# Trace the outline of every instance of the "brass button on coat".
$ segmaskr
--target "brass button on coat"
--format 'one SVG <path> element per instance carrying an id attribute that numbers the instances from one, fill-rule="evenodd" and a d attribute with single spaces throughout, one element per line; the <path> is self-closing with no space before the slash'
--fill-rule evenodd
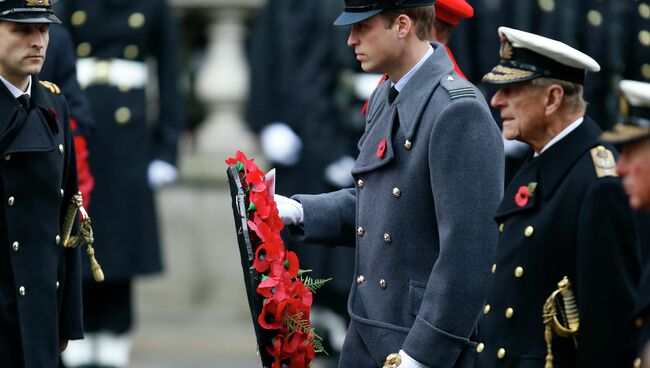
<path id="1" fill-rule="evenodd" d="M 64 153 L 64 148 L 63 144 L 59 144 L 58 149 L 61 155 L 62 154 Z"/>
<path id="2" fill-rule="evenodd" d="M 363 180 L 359 179 L 357 183 L 357 185 L 359 188 L 363 188 L 365 184 Z"/>
<path id="3" fill-rule="evenodd" d="M 389 234 L 385 233 L 383 236 L 383 238 L 386 243 L 390 243 L 392 240 L 391 236 Z"/>
<path id="4" fill-rule="evenodd" d="M 61 197 L 64 197 L 65 192 L 63 188 L 62 189 L 61 187 L 60 192 Z"/>
<path id="5" fill-rule="evenodd" d="M 485 347 L 484 343 L 479 343 L 476 348 L 477 353 L 481 353 L 483 352 Z"/>
<path id="6" fill-rule="evenodd" d="M 642 327 L 644 322 L 642 318 L 638 317 L 640 318 L 636 318 L 634 322 L 634 326 L 637 328 L 641 328 Z"/>
<path id="7" fill-rule="evenodd" d="M 365 277 L 363 275 L 359 275 L 356 280 L 357 284 L 361 284 L 365 282 Z"/>
<path id="8" fill-rule="evenodd" d="M 143 13 L 137 12 L 132 14 L 131 14 L 128 19 L 129 28 L 130 27 L 134 29 L 141 28 L 144 24 L 146 20 L 146 19 Z"/>
<path id="9" fill-rule="evenodd" d="M 499 348 L 497 352 L 497 356 L 499 359 L 503 359 L 505 357 L 506 353 L 505 349 L 503 348 Z"/>
<path id="10" fill-rule="evenodd" d="M 633 364 L 633 368 L 640 368 L 641 366 L 641 358 L 637 357 L 634 361 Z"/>
<path id="11" fill-rule="evenodd" d="M 504 231 L 504 223 L 500 223 L 502 224 L 499 224 L 499 232 L 503 233 L 502 232 Z"/>
<path id="12" fill-rule="evenodd" d="M 412 147 L 412 142 L 410 140 L 406 140 L 404 144 L 404 146 L 406 150 L 410 150 Z"/>
<path id="13" fill-rule="evenodd" d="M 5 155 L 4 158 L 5 161 L 9 161 L 11 159 L 11 155 Z"/>
<path id="14" fill-rule="evenodd" d="M 528 238 L 530 238 L 534 233 L 534 228 L 531 226 L 527 226 L 524 231 L 524 235 Z"/>
<path id="15" fill-rule="evenodd" d="M 491 308 L 492 307 L 488 304 L 486 304 L 483 309 L 483 314 L 486 315 L 488 314 Z"/>
<path id="16" fill-rule="evenodd" d="M 492 274 L 494 274 L 496 272 L 497 266 L 496 264 L 493 264 L 491 270 Z"/>
<path id="17" fill-rule="evenodd" d="M 363 227 L 358 227 L 357 231 L 357 235 L 361 237 L 365 234 L 365 229 L 364 231 Z"/>
<path id="18" fill-rule="evenodd" d="M 58 289 L 60 285 L 58 280 L 56 283 L 56 289 Z"/>
<path id="19" fill-rule="evenodd" d="M 73 13 L 71 17 L 71 24 L 76 27 L 82 26 L 86 21 L 87 19 L 87 13 L 81 10 L 78 10 Z"/>
<path id="20" fill-rule="evenodd" d="M 91 53 L 92 50 L 92 46 L 87 42 L 83 42 L 78 45 L 76 50 L 77 52 L 77 56 L 81 58 L 83 58 L 88 57 Z"/>
<path id="21" fill-rule="evenodd" d="M 115 119 L 118 124 L 123 125 L 129 122 L 131 118 L 131 111 L 129 108 L 125 107 L 119 107 L 115 112 Z"/>
<path id="22" fill-rule="evenodd" d="M 12 245 L 12 249 L 15 253 L 16 252 L 20 249 L 20 245 L 18 241 L 14 241 Z"/>
<path id="23" fill-rule="evenodd" d="M 524 269 L 521 267 L 516 267 L 514 273 L 514 274 L 516 278 L 519 278 L 523 277 L 524 273 Z"/>
<path id="24" fill-rule="evenodd" d="M 401 190 L 398 188 L 393 188 L 392 193 L 394 197 L 399 198 L 401 195 Z"/>
<path id="25" fill-rule="evenodd" d="M 382 278 L 379 282 L 379 286 L 383 289 L 386 289 L 387 287 L 387 282 L 383 279 Z"/>
<path id="26" fill-rule="evenodd" d="M 57 245 L 60 244 L 61 239 L 60 235 L 56 235 L 55 240 L 55 241 Z"/>
<path id="27" fill-rule="evenodd" d="M 505 317 L 509 319 L 513 317 L 514 313 L 514 312 L 513 308 L 507 308 L 505 312 Z"/>
<path id="28" fill-rule="evenodd" d="M 19 288 L 19 292 L 20 296 L 25 296 L 26 294 L 26 288 L 24 286 L 20 286 Z"/>
<path id="29" fill-rule="evenodd" d="M 15 198 L 12 196 L 8 198 L 8 206 L 11 207 L 13 206 L 15 202 Z"/>

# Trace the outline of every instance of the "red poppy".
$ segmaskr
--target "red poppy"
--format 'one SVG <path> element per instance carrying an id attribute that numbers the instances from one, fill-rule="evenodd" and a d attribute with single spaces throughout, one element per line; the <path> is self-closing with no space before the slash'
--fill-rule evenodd
<path id="1" fill-rule="evenodd" d="M 298 257 L 295 252 L 291 251 L 286 252 L 286 259 L 284 265 L 285 268 L 291 277 L 293 278 L 297 277 L 297 276 L 299 269 L 299 261 Z"/>
<path id="2" fill-rule="evenodd" d="M 265 301 L 261 312 L 258 318 L 258 322 L 262 328 L 270 330 L 278 330 L 283 328 L 285 316 L 285 310 L 287 305 L 287 301 L 279 301 L 275 299 L 271 298 Z"/>
<path id="3" fill-rule="evenodd" d="M 280 262 L 284 255 L 282 251 L 276 244 L 270 243 L 264 243 L 256 249 L 255 261 L 254 259 L 253 265 L 256 271 L 260 273 L 263 273 L 269 270 L 274 262 Z"/>
<path id="4" fill-rule="evenodd" d="M 279 278 L 264 276 L 263 281 L 259 284 L 257 289 L 258 293 L 266 298 L 272 298 L 278 301 L 282 301 L 286 300 L 287 296 L 286 292 L 285 283 L 281 282 Z"/>
<path id="5" fill-rule="evenodd" d="M 520 207 L 525 207 L 528 202 L 528 200 L 531 194 L 528 188 L 528 186 L 523 186 L 523 185 L 519 187 L 518 191 L 515 196 L 515 200 L 516 204 Z"/>
<path id="6" fill-rule="evenodd" d="M 386 138 L 382 139 L 378 145 L 376 153 L 376 156 L 381 159 L 382 159 L 385 153 L 386 149 Z"/>

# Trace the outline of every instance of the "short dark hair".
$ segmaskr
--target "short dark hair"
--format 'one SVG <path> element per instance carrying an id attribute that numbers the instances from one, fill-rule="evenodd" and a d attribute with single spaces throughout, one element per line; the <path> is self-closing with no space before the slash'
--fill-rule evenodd
<path id="1" fill-rule="evenodd" d="M 406 8 L 393 8 L 384 10 L 380 14 L 384 19 L 387 27 L 391 26 L 396 18 L 401 14 L 403 14 L 411 18 L 415 25 L 416 36 L 422 41 L 429 40 L 433 37 L 435 17 L 435 9 L 433 5 L 429 6 Z"/>

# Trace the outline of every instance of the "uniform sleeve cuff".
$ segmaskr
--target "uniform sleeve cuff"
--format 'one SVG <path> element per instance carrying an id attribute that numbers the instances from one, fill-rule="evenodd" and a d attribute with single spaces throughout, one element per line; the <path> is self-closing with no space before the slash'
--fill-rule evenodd
<path id="1" fill-rule="evenodd" d="M 402 348 L 407 354 L 420 363 L 430 367 L 453 367 L 458 359 L 462 350 L 471 344 L 469 339 L 451 334 L 437 328 L 419 316 L 417 316 L 416 320 L 407 337 Z"/>

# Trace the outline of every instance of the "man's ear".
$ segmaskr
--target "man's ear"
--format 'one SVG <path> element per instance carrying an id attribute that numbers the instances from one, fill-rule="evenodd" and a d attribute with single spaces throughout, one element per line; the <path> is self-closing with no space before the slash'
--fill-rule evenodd
<path id="1" fill-rule="evenodd" d="M 402 38 L 406 37 L 407 35 L 411 30 L 414 25 L 414 24 L 411 18 L 404 14 L 401 14 L 395 18 L 394 25 L 397 25 L 398 29 L 398 35 L 401 39 Z"/>
<path id="2" fill-rule="evenodd" d="M 546 88 L 546 92 L 547 96 L 546 101 L 545 112 L 547 116 L 551 115 L 558 111 L 561 107 L 564 97 L 564 89 L 558 84 L 552 84 Z"/>

